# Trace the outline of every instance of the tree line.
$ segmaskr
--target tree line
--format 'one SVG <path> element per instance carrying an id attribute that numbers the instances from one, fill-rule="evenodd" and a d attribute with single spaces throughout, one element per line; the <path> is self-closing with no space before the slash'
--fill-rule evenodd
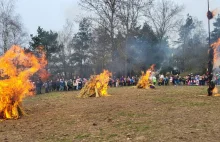
<path id="1" fill-rule="evenodd" d="M 36 35 L 31 34 L 28 41 L 22 24 L 19 20 L 15 20 L 16 14 L 14 10 L 14 5 L 8 0 L 0 0 L 1 4 L 0 11 L 0 26 L 0 46 L 3 54 L 12 44 L 22 44 L 29 41 L 30 43 L 23 45 L 33 51 L 37 50 L 37 47 L 43 46 L 47 56 L 48 64 L 47 69 L 51 74 L 69 77 L 69 76 L 78 75 L 88 78 L 90 74 L 98 74 L 104 69 L 110 70 L 114 76 L 128 76 L 140 74 L 142 70 L 146 70 L 151 64 L 156 64 L 157 69 L 163 73 L 170 72 L 174 66 L 182 72 L 204 73 L 207 66 L 207 49 L 208 51 L 207 35 L 202 22 L 195 17 L 191 17 L 189 13 L 186 17 L 182 15 L 184 9 L 184 5 L 179 5 L 171 0 L 84 0 L 80 0 L 79 5 L 92 14 L 87 17 L 81 17 L 81 20 L 78 22 L 79 28 L 77 32 L 73 31 L 74 22 L 67 20 L 61 31 L 45 30 L 39 26 Z M 214 23 L 214 29 L 211 34 L 213 43 L 219 37 L 220 17 L 219 15 Z M 176 48 L 171 48 L 173 46 Z"/>

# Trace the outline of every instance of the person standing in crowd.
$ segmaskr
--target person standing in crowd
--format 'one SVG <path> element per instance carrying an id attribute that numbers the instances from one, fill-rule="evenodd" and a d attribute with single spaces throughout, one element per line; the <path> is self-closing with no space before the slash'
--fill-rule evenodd
<path id="1" fill-rule="evenodd" d="M 52 85 L 53 81 L 51 79 L 49 82 L 49 92 L 52 92 L 53 90 L 53 86 L 52 88 L 53 83 Z"/>
<path id="2" fill-rule="evenodd" d="M 79 75 L 76 80 L 76 85 L 75 83 L 76 87 L 76 90 L 79 90 L 79 86 L 80 80 Z"/>
<path id="3" fill-rule="evenodd" d="M 131 80 L 129 76 L 128 76 L 126 80 L 127 87 L 128 86 L 132 85 L 131 84 Z"/>
<path id="4" fill-rule="evenodd" d="M 49 93 L 49 81 L 46 81 L 43 85 L 45 89 L 45 93 Z"/>
<path id="5" fill-rule="evenodd" d="M 73 80 L 73 90 L 77 90 L 78 82 L 77 84 L 76 80 Z"/>
<path id="6" fill-rule="evenodd" d="M 112 79 L 111 77 L 111 87 L 115 87 L 116 85 L 116 81 L 114 76 Z"/>
<path id="7" fill-rule="evenodd" d="M 169 83 L 169 79 L 167 75 L 164 79 L 164 85 L 168 85 Z"/>
<path id="8" fill-rule="evenodd" d="M 174 75 L 173 78 L 173 85 L 176 86 L 177 84 L 177 78 L 176 77 L 178 76 Z"/>
<path id="9" fill-rule="evenodd" d="M 86 84 L 87 80 L 86 78 L 83 78 L 82 85 L 83 88 L 85 84 Z"/>
<path id="10" fill-rule="evenodd" d="M 65 83 L 63 79 L 60 79 L 60 86 L 59 91 L 64 91 Z"/>
<path id="11" fill-rule="evenodd" d="M 179 78 L 179 74 L 177 74 L 176 77 L 176 85 L 179 85 L 180 81 Z"/>
<path id="12" fill-rule="evenodd" d="M 199 84 L 201 87 L 202 83 L 202 77 L 203 76 L 199 75 Z"/>
<path id="13" fill-rule="evenodd" d="M 191 75 L 189 73 L 188 78 L 188 85 L 191 85 Z"/>
<path id="14" fill-rule="evenodd" d="M 56 81 L 54 80 L 52 80 L 52 91 L 56 91 Z"/>
<path id="15" fill-rule="evenodd" d="M 124 78 L 123 75 L 120 79 L 120 84 L 118 85 L 123 86 L 124 86 Z"/>
<path id="16" fill-rule="evenodd" d="M 78 88 L 79 90 L 82 89 L 83 82 L 82 78 L 79 78 Z"/>
<path id="17" fill-rule="evenodd" d="M 59 91 L 60 89 L 60 81 L 61 80 L 57 79 L 56 84 L 56 91 Z"/>
<path id="18" fill-rule="evenodd" d="M 134 77 L 132 76 L 130 80 L 130 83 L 132 87 L 134 84 Z"/>
<path id="19" fill-rule="evenodd" d="M 36 88 L 37 94 L 41 94 L 41 89 L 43 84 L 41 80 L 42 79 L 38 79 L 36 83 Z"/>
<path id="20" fill-rule="evenodd" d="M 64 85 L 65 83 L 64 88 L 65 89 L 63 90 L 68 91 L 68 87 L 67 82 L 68 82 L 65 78 Z"/>
<path id="21" fill-rule="evenodd" d="M 117 77 L 116 82 L 116 87 L 119 87 L 120 83 L 119 79 Z"/>
<path id="22" fill-rule="evenodd" d="M 172 84 L 173 82 L 173 76 L 170 76 L 169 83 Z"/>
<path id="23" fill-rule="evenodd" d="M 35 95 L 36 93 L 36 86 L 35 82 L 34 82 L 30 80 L 32 87 L 32 89 L 30 91 L 34 93 Z"/>
<path id="24" fill-rule="evenodd" d="M 152 80 L 154 85 L 156 85 L 157 80 L 155 75 L 154 77 L 153 75 Z"/>
<path id="25" fill-rule="evenodd" d="M 69 79 L 67 83 L 68 89 L 67 91 L 73 90 L 73 83 L 72 79 Z"/>
<path id="26" fill-rule="evenodd" d="M 162 74 L 160 75 L 159 76 L 159 80 L 158 85 L 161 86 L 159 85 L 164 85 L 164 75 Z"/>
<path id="27" fill-rule="evenodd" d="M 199 78 L 200 80 L 199 75 L 196 75 L 195 78 L 195 83 L 198 87 L 199 83 Z"/>

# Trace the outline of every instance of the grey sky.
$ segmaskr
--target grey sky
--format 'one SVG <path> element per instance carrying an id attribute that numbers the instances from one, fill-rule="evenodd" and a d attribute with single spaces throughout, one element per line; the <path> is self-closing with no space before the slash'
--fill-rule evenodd
<path id="1" fill-rule="evenodd" d="M 27 28 L 28 33 L 32 33 L 35 34 L 36 32 L 37 27 L 40 26 L 45 29 L 47 30 L 51 29 L 52 30 L 57 31 L 61 30 L 67 18 L 76 19 L 79 15 L 82 16 L 83 14 L 83 10 L 82 12 L 80 7 L 79 9 L 78 2 L 80 0 L 19 0 L 17 3 L 16 7 L 16 12 L 20 14 L 25 27 Z M 206 30 L 207 28 L 207 20 L 206 16 L 207 8 L 207 0 L 172 0 L 178 3 L 183 4 L 185 5 L 185 9 L 183 14 L 185 15 L 188 13 L 193 16 L 197 17 L 198 19 L 203 21 Z M 210 9 L 214 9 L 220 7 L 220 0 L 210 0 Z M 77 30 L 77 26 L 75 26 L 75 30 Z"/>

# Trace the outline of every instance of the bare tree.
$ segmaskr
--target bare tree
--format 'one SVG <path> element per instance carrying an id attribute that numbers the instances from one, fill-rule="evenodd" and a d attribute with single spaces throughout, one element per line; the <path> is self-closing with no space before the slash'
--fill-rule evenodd
<path id="1" fill-rule="evenodd" d="M 120 0 L 80 0 L 80 5 L 90 11 L 92 11 L 99 17 L 93 17 L 93 20 L 96 22 L 100 25 L 104 27 L 110 34 L 111 41 L 112 55 L 112 60 L 116 59 L 115 58 L 115 51 L 117 50 L 115 45 L 114 42 L 115 33 L 115 29 L 118 23 L 116 12 L 117 10 L 118 12 L 119 4 Z"/>
<path id="2" fill-rule="evenodd" d="M 170 32 L 174 30 L 179 26 L 181 21 L 182 21 L 180 14 L 183 10 L 185 8 L 181 5 L 175 4 L 175 2 L 171 0 L 160 0 L 156 3 L 154 3 L 150 9 L 146 8 L 145 11 L 144 16 L 148 17 L 147 18 L 147 21 L 151 24 L 155 31 L 159 40 L 162 41 L 163 38 Z"/>
<path id="3" fill-rule="evenodd" d="M 132 37 L 132 31 L 133 33 L 136 27 L 137 27 L 139 23 L 139 19 L 142 14 L 144 8 L 148 8 L 149 9 L 152 4 L 153 0 L 120 0 L 119 11 L 117 14 L 118 19 L 119 17 L 120 25 L 117 27 L 119 27 L 119 31 L 125 35 L 125 43 L 124 52 L 122 52 L 120 53 L 124 53 L 125 63 L 125 77 L 128 73 L 128 70 L 127 72 L 128 66 L 128 60 L 127 49 L 129 45 L 128 44 L 128 39 L 131 35 Z M 121 29 L 123 30 L 120 30 Z"/>
<path id="4" fill-rule="evenodd" d="M 61 44 L 61 42 L 63 43 L 65 47 L 65 51 L 68 55 L 69 52 L 68 50 L 69 46 L 69 42 L 70 43 L 72 39 L 74 34 L 73 33 L 73 29 L 74 25 L 73 22 L 67 19 L 65 25 L 63 27 L 62 31 L 59 32 L 58 40 Z"/>
<path id="5" fill-rule="evenodd" d="M 28 39 L 29 37 L 20 19 L 21 19 L 20 16 L 17 15 L 17 16 L 12 19 L 15 19 L 11 22 L 10 29 L 10 40 L 9 44 L 12 45 L 16 45 L 27 46 L 28 44 L 29 39 Z"/>
<path id="6" fill-rule="evenodd" d="M 120 0 L 119 11 L 117 14 L 117 16 L 119 19 L 120 23 L 119 27 L 121 28 L 122 27 L 124 31 L 120 31 L 126 35 L 129 35 L 132 30 L 134 30 L 137 25 L 138 25 L 139 19 L 142 15 L 143 10 L 146 8 L 148 8 L 149 9 L 152 4 L 153 0 Z"/>
<path id="7" fill-rule="evenodd" d="M 1 0 L 0 3 L 0 24 L 1 36 L 1 40 L 3 45 L 2 45 L 3 47 L 3 51 L 6 52 L 8 47 L 7 48 L 8 44 L 9 32 L 10 23 L 12 23 L 11 18 L 14 8 L 13 1 Z"/>
<path id="8" fill-rule="evenodd" d="M 0 46 L 2 50 L 2 51 L 6 52 L 8 49 L 12 44 L 16 44 L 23 43 L 21 39 L 21 38 L 26 36 L 28 35 L 24 32 L 23 31 L 23 27 L 21 22 L 20 21 L 19 15 L 15 14 L 14 10 L 15 8 L 15 4 L 14 6 L 15 0 L 0 0 L 0 38 Z"/>
<path id="9" fill-rule="evenodd" d="M 60 45 L 63 45 L 59 47 L 61 47 L 61 52 L 59 54 L 62 64 L 62 70 L 66 76 L 66 74 L 70 66 L 71 65 L 69 61 L 69 57 L 70 57 L 72 53 L 71 49 L 72 50 L 70 45 L 73 37 L 74 36 L 73 33 L 73 26 L 74 26 L 72 22 L 71 21 L 67 19 L 65 25 L 63 27 L 62 32 L 61 30 L 58 34 L 58 41 Z"/>

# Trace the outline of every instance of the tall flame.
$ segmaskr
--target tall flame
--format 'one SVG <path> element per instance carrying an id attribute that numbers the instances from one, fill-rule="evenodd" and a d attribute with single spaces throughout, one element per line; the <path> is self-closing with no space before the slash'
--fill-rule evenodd
<path id="1" fill-rule="evenodd" d="M 154 71 L 155 65 L 153 65 L 146 71 L 145 75 L 143 71 L 142 74 L 142 75 L 137 84 L 137 88 L 142 88 L 146 89 L 150 87 L 151 84 L 152 86 L 150 78 L 152 71 Z"/>
<path id="2" fill-rule="evenodd" d="M 82 98 L 95 96 L 96 97 L 108 96 L 109 95 L 107 91 L 108 87 L 109 79 L 110 81 L 110 76 L 112 76 L 112 72 L 111 74 L 108 70 L 104 70 L 100 75 L 95 75 L 91 76 L 89 81 L 87 82 L 81 91 L 79 95 L 79 97 L 83 97 Z"/>
<path id="3" fill-rule="evenodd" d="M 220 49 L 220 37 L 216 42 L 211 45 L 214 51 L 213 64 L 213 68 L 215 69 L 219 68 L 219 65 L 218 60 L 220 57 L 219 53 Z M 220 96 L 220 94 L 218 94 L 218 90 L 216 86 L 213 91 L 214 96 Z"/>
<path id="4" fill-rule="evenodd" d="M 23 112 L 21 108 L 23 98 L 24 98 L 28 95 L 33 95 L 33 92 L 30 91 L 33 90 L 34 85 L 30 82 L 29 78 L 40 69 L 45 67 L 47 63 L 45 59 L 45 54 L 41 53 L 39 58 L 34 55 L 33 53 L 29 52 L 27 52 L 20 47 L 18 46 L 12 46 L 4 55 L 0 57 L 0 71 L 1 69 L 0 76 L 0 118 L 3 119 L 18 119 L 21 114 L 22 116 Z"/>

